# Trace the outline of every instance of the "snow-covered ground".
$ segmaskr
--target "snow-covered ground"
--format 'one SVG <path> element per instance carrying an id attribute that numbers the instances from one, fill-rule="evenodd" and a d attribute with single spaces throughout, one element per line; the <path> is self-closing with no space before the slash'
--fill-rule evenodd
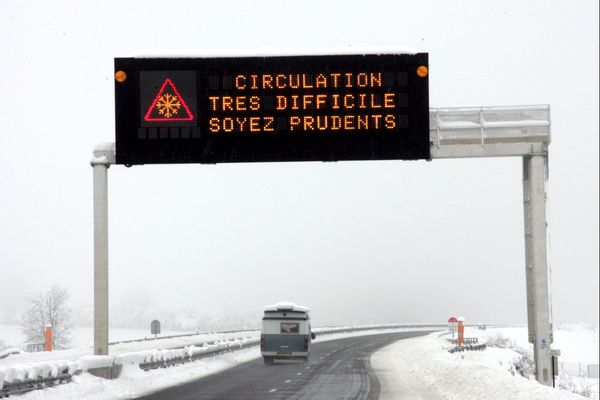
<path id="1" fill-rule="evenodd" d="M 483 331 L 467 327 L 465 337 L 478 337 L 480 341 L 493 345 L 484 351 L 453 353 L 446 351 L 452 346 L 448 341 L 448 336 L 438 331 L 424 337 L 402 340 L 379 351 L 372 356 L 371 362 L 381 382 L 382 394 L 381 399 L 394 399 L 404 397 L 412 399 L 478 399 L 494 400 L 501 399 L 564 400 L 585 398 L 564 390 L 548 388 L 537 383 L 534 379 L 520 376 L 519 370 L 527 371 L 527 352 L 531 351 L 526 328 L 497 328 Z M 114 399 L 126 399 L 166 387 L 212 374 L 259 357 L 258 348 L 249 348 L 170 368 L 145 372 L 133 365 L 125 366 L 121 378 L 111 381 L 94 377 L 86 373 L 73 377 L 73 383 L 26 394 L 20 399 L 91 399 L 95 400 Z M 598 326 L 570 325 L 556 328 L 554 348 L 561 349 L 561 364 L 598 364 Z M 189 337 L 123 344 L 111 346 L 111 355 L 134 351 L 187 345 L 191 341 L 211 341 L 233 337 L 258 337 L 258 331 L 249 331 L 245 333 L 200 335 Z M 74 349 L 44 353 L 35 353 L 12 355 L 0 361 L 0 367 L 37 361 L 66 360 L 76 361 L 78 357 L 89 355 L 91 351 L 87 346 Z M 598 380 L 569 375 L 561 371 L 560 379 L 563 387 L 580 390 L 589 387 L 592 399 L 598 391 Z M 352 336 L 385 333 L 391 330 L 372 330 L 363 332 L 335 334 L 318 336 L 316 342 Z M 417 328 L 396 331 L 422 330 Z"/>
<path id="2" fill-rule="evenodd" d="M 585 398 L 565 390 L 549 388 L 539 384 L 531 377 L 520 376 L 519 369 L 524 370 L 527 376 L 527 359 L 523 362 L 523 354 L 531 356 L 531 346 L 527 341 L 527 328 L 501 328 L 482 331 L 466 327 L 465 337 L 478 337 L 479 341 L 502 347 L 489 347 L 484 351 L 472 351 L 453 353 L 447 351 L 451 346 L 446 335 L 442 335 L 438 332 L 427 336 L 400 341 L 383 349 L 372 356 L 371 362 L 381 382 L 382 393 L 381 400 L 402 398 L 419 399 L 474 399 L 498 400 L 502 399 L 553 400 L 581 399 Z M 587 364 L 598 364 L 598 328 L 585 325 L 572 325 L 556 329 L 554 348 L 561 348 L 562 356 L 558 359 L 566 363 L 579 362 Z M 563 381 L 560 386 L 581 391 L 587 387 L 591 398 L 597 398 L 598 380 L 569 375 L 562 370 L 558 379 Z"/>

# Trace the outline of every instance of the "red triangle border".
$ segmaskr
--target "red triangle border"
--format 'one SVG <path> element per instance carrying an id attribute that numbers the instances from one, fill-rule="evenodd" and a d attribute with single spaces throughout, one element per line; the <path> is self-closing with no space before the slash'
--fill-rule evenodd
<path id="1" fill-rule="evenodd" d="M 143 119 L 148 122 L 157 122 L 180 121 L 190 121 L 194 120 L 194 116 L 190 110 L 182 96 L 180 94 L 173 82 L 168 78 L 166 78 L 157 95 L 154 100 L 151 104 L 146 113 Z M 176 94 L 180 100 L 186 112 L 188 113 L 189 117 L 183 118 L 150 118 L 150 115 L 154 109 L 156 104 L 160 98 L 167 84 L 171 86 Z"/>

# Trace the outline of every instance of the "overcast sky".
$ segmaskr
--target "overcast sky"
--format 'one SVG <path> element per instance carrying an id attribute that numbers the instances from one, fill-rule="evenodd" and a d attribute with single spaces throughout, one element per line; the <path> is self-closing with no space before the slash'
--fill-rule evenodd
<path id="1" fill-rule="evenodd" d="M 93 277 L 92 170 L 89 163 L 95 143 L 114 141 L 114 59 L 147 49 L 197 50 L 314 48 L 408 46 L 430 54 L 430 106 L 551 104 L 552 142 L 550 147 L 549 224 L 554 322 L 598 322 L 598 1 L 429 1 L 407 2 L 241 1 L 187 2 L 165 1 L 1 1 L 0 11 L 0 319 L 10 320 L 23 305 L 23 298 L 58 283 L 71 290 L 72 307 L 91 317 Z M 213 315 L 258 314 L 264 305 L 287 299 L 311 307 L 316 324 L 446 321 L 450 315 L 464 315 L 469 322 L 526 323 L 525 281 L 521 159 L 497 159 L 212 165 L 114 166 L 109 169 L 110 267 L 111 312 L 148 301 L 171 310 L 197 309 Z"/>

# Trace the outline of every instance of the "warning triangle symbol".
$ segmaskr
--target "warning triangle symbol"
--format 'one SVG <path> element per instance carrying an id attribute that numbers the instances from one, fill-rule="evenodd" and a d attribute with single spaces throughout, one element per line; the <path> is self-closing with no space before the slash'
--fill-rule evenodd
<path id="1" fill-rule="evenodd" d="M 188 106 L 171 79 L 166 78 L 154 100 L 148 109 L 144 117 L 145 121 L 151 122 L 172 121 L 190 121 L 194 119 L 194 117 Z"/>

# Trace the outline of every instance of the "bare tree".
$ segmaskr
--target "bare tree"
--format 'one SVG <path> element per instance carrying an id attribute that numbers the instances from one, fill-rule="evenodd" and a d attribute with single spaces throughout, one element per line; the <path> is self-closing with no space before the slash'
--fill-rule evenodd
<path id="1" fill-rule="evenodd" d="M 50 288 L 46 293 L 39 293 L 35 296 L 28 298 L 30 306 L 24 313 L 22 317 L 22 332 L 26 336 L 28 343 L 44 343 L 44 332 L 47 325 L 52 326 L 54 346 L 57 349 L 62 349 L 67 347 L 70 341 L 71 319 L 71 309 L 67 307 L 67 302 L 69 298 L 69 292 L 65 288 L 55 285 Z"/>

